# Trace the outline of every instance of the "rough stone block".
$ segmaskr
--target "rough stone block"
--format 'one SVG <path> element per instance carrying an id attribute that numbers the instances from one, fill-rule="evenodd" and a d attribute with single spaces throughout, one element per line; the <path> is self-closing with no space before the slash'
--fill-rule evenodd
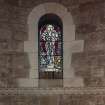
<path id="1" fill-rule="evenodd" d="M 14 70 L 16 77 L 19 77 L 17 78 L 22 77 L 28 77 L 29 75 L 29 70 L 28 72 L 30 65 L 29 67 L 28 57 L 27 59 L 27 54 L 22 53 L 24 54 L 19 53 L 21 54 L 18 53 L 12 56 L 12 67 Z"/>
<path id="2" fill-rule="evenodd" d="M 20 78 L 16 81 L 18 82 L 18 87 L 25 87 L 25 88 L 29 87 L 34 88 L 34 87 L 38 87 L 38 81 L 40 80 L 36 79 L 32 79 L 26 78 L 28 79 L 24 78 Z"/>
<path id="3" fill-rule="evenodd" d="M 10 30 L 9 26 L 5 26 L 7 25 L 5 23 L 1 23 L 6 25 L 1 26 L 0 29 L 0 39 L 3 40 L 10 40 L 12 35 L 12 31 Z"/>
<path id="4" fill-rule="evenodd" d="M 100 50 L 104 50 L 105 46 L 104 47 L 105 43 L 104 39 L 105 41 L 105 38 L 104 32 L 105 32 L 105 31 L 99 31 L 99 32 L 92 33 L 87 36 L 85 40 L 85 45 L 84 50 L 86 51 L 93 50 L 97 51 Z"/>
<path id="5" fill-rule="evenodd" d="M 39 87 L 44 88 L 48 88 L 51 87 L 49 88 L 54 87 L 63 87 L 63 79 L 39 79 Z"/>
<path id="6" fill-rule="evenodd" d="M 1 6 L 0 7 L 0 22 L 10 21 L 9 20 L 10 14 L 8 10 L 8 6 L 4 5 L 3 5 Z"/>
<path id="7" fill-rule="evenodd" d="M 10 51 L 21 52 L 25 51 L 24 50 L 24 42 L 23 41 L 13 40 L 11 42 Z"/>

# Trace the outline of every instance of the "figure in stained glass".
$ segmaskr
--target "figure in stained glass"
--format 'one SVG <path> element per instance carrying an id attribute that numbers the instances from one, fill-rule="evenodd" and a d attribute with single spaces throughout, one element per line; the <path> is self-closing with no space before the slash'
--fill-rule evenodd
<path id="1" fill-rule="evenodd" d="M 45 26 L 41 27 L 40 34 L 40 50 L 41 48 L 40 55 L 40 64 L 41 70 L 46 71 L 57 71 L 61 70 L 61 35 L 60 28 L 57 26 L 50 24 L 46 24 L 48 25 L 43 25 Z"/>

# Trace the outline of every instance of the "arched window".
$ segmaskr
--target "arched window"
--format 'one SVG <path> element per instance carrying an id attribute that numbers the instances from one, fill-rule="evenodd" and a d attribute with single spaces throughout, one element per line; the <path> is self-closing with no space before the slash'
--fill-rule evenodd
<path id="1" fill-rule="evenodd" d="M 38 50 L 39 48 L 38 52 L 39 60 L 38 58 L 39 62 L 39 78 L 42 79 L 62 79 L 63 77 L 63 33 L 62 29 L 63 31 L 62 22 L 61 20 L 57 15 L 53 14 L 47 14 L 43 16 L 42 16 L 39 21 L 38 28 Z"/>

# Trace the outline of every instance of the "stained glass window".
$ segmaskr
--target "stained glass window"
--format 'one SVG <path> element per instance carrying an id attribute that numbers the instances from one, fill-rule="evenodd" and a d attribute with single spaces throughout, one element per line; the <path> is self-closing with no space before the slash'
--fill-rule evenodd
<path id="1" fill-rule="evenodd" d="M 60 72 L 62 73 L 63 66 L 62 51 L 63 48 L 62 43 L 62 34 L 61 27 L 59 25 L 55 24 L 47 23 L 49 24 L 45 24 L 40 27 L 39 34 L 39 66 L 40 72 L 53 73 L 53 75 L 55 74 L 56 76 L 56 73 L 60 73 Z M 58 76 L 57 78 L 59 78 Z"/>

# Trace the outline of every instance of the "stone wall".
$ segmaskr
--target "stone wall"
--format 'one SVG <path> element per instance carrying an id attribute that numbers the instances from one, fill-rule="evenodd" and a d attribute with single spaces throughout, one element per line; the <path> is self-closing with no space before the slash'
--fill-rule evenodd
<path id="1" fill-rule="evenodd" d="M 105 9 L 105 1 L 103 0 L 50 0 L 0 0 L 0 88 L 8 87 L 4 90 L 10 91 L 9 88 L 14 88 L 14 87 L 18 89 L 18 84 L 17 80 L 20 78 L 27 78 L 29 77 L 29 73 L 30 63 L 28 58 L 28 54 L 24 51 L 24 41 L 28 41 L 28 35 L 27 18 L 30 12 L 36 5 L 47 2 L 55 2 L 60 3 L 67 7 L 68 9 L 72 14 L 76 28 L 76 34 L 75 39 L 78 40 L 84 40 L 85 45 L 84 46 L 84 51 L 79 53 L 73 53 L 72 56 L 72 66 L 75 72 L 75 76 L 83 78 L 84 82 L 84 88 L 91 87 L 91 88 L 96 87 L 96 92 L 98 87 L 105 87 L 105 41 L 105 34 L 104 36 L 105 30 L 105 13 L 104 15 Z M 83 104 L 90 105 L 104 105 L 105 103 L 105 94 L 101 90 L 100 88 L 101 95 L 97 93 L 98 94 L 89 94 L 84 92 L 84 94 L 74 94 L 73 91 L 71 95 L 62 94 L 40 95 L 26 94 L 23 91 L 22 95 L 17 94 L 3 95 L 3 90 L 1 95 L 1 92 L 0 95 L 0 104 L 3 105 L 54 105 L 52 104 L 59 105 L 85 105 Z M 61 90 L 59 88 L 55 90 L 58 92 Z M 34 91 L 32 88 L 30 88 L 31 92 Z M 74 92 L 76 93 L 77 92 L 74 88 Z M 82 93 L 82 88 L 80 92 L 81 93 Z M 94 91 L 94 89 L 90 91 Z M 63 90 L 66 91 L 66 89 Z M 30 92 L 29 89 L 28 92 Z M 68 91 L 70 90 L 69 88 Z"/>
<path id="2" fill-rule="evenodd" d="M 105 37 L 104 33 L 105 22 L 105 18 L 104 14 L 105 10 L 105 4 L 104 0 L 67 0 L 67 3 L 63 0 L 53 0 L 53 2 L 59 2 L 65 6 L 69 9 L 67 10 L 71 12 L 76 26 L 76 40 L 84 40 L 85 45 L 84 46 L 84 52 L 80 53 L 74 53 L 72 57 L 72 64 L 75 71 L 75 75 L 78 76 L 82 77 L 84 80 L 84 85 L 87 86 L 105 86 L 105 69 L 104 65 L 105 59 L 104 61 L 105 53 L 104 55 L 105 41 L 104 43 Z M 18 1 L 10 0 L 1 0 L 0 3 L 0 69 L 1 67 L 0 72 L 1 72 L 0 77 L 1 78 L 0 85 L 1 87 L 10 86 L 8 87 L 18 86 L 18 83 L 16 82 L 18 78 L 28 78 L 29 74 L 29 68 L 30 66 L 27 53 L 24 52 L 24 41 L 28 40 L 28 33 L 27 18 L 31 10 L 37 5 L 43 3 L 48 2 L 48 0 L 42 0 L 44 1 L 38 0 L 39 1 L 29 0 L 16 0 Z M 52 2 L 51 0 L 49 1 Z"/>
<path id="3" fill-rule="evenodd" d="M 88 105 L 101 105 L 99 104 L 104 105 L 105 103 L 105 95 L 43 95 L 39 96 L 41 95 L 38 96 L 34 95 L 30 96 L 26 96 L 20 95 L 22 96 L 18 95 L 20 96 L 3 96 L 1 97 L 0 95 L 0 104 L 3 105 L 15 105 L 13 104 L 18 105 L 72 105 L 70 104 L 75 105 L 85 105 L 83 104 Z"/>
<path id="4" fill-rule="evenodd" d="M 27 38 L 27 27 L 25 17 L 25 9 L 19 8 L 21 7 L 12 6 L 8 4 L 4 3 L 0 3 L 0 87 L 16 87 L 18 86 L 17 82 L 17 78 L 21 78 L 28 77 L 29 73 L 28 68 L 29 70 L 29 63 L 27 54 L 24 51 L 24 40 L 28 39 Z"/>
<path id="5" fill-rule="evenodd" d="M 104 41 L 105 37 L 104 32 L 105 26 L 104 19 L 105 3 L 101 1 L 97 1 L 93 2 L 88 2 L 84 4 L 80 4 L 76 9 L 72 9 L 75 10 L 74 15 L 75 23 L 77 28 L 76 29 L 76 40 L 81 39 L 83 39 L 85 43 L 84 46 L 84 52 L 82 53 L 77 53 L 73 54 L 72 59 L 72 64 L 75 69 L 75 72 L 77 76 L 82 76 L 84 78 L 84 82 L 85 86 L 99 86 L 97 87 L 101 86 L 105 86 L 105 71 L 104 64 L 105 52 L 104 48 L 105 46 Z"/>

